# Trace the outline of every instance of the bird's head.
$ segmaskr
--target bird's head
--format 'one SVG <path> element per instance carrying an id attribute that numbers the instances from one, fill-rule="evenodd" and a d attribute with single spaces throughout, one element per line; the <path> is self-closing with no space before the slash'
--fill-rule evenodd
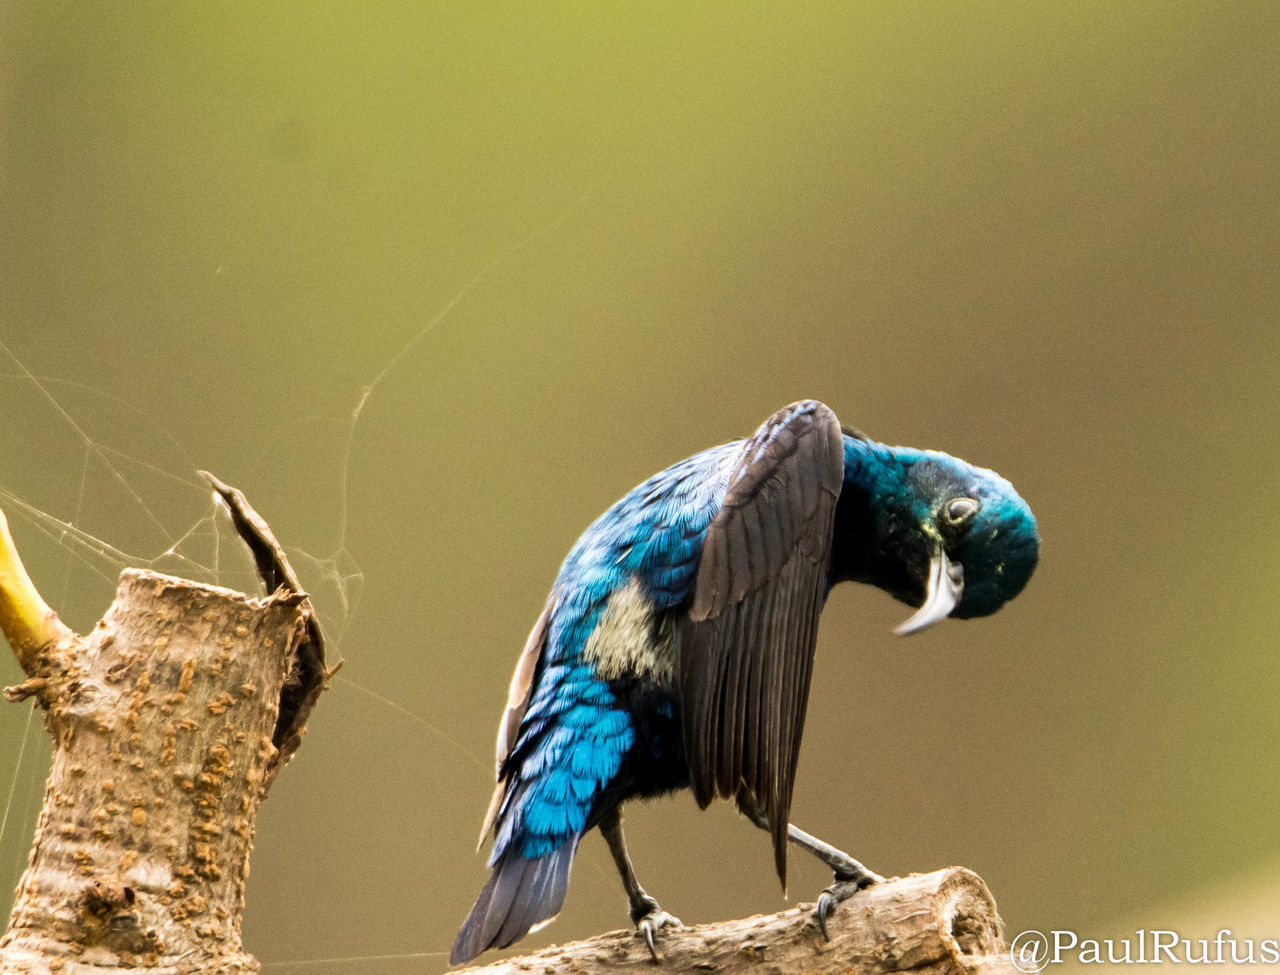
<path id="1" fill-rule="evenodd" d="M 902 448 L 889 448 L 894 475 L 881 480 L 871 504 L 874 545 L 879 554 L 875 582 L 896 597 L 919 608 L 913 616 L 895 629 L 898 634 L 914 633 L 946 617 L 970 618 L 989 615 L 1023 590 L 1037 563 L 1039 544 L 1036 522 L 1029 507 L 1009 482 L 992 471 L 976 467 L 943 453 Z"/>

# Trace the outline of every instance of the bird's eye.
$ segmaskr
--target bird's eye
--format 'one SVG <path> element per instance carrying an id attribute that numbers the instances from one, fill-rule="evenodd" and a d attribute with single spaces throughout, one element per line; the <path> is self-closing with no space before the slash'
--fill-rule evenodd
<path id="1" fill-rule="evenodd" d="M 943 509 L 943 514 L 948 523 L 954 526 L 962 525 L 972 519 L 979 510 L 979 504 L 977 500 L 969 497 L 960 497 L 952 499 L 946 503 Z"/>

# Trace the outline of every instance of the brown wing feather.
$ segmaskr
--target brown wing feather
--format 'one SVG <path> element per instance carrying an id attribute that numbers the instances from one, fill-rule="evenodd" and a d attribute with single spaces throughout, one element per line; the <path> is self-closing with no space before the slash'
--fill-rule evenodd
<path id="1" fill-rule="evenodd" d="M 741 808 L 761 811 L 769 821 L 779 875 L 785 886 L 787 825 L 810 682 L 819 614 L 823 604 L 835 508 L 843 477 L 843 443 L 840 426 L 832 410 L 812 401 L 779 410 L 741 449 L 723 505 L 707 531 L 689 613 L 682 623 L 680 680 L 686 749 L 696 800 L 704 807 L 716 796 L 735 798 Z"/>
<path id="2" fill-rule="evenodd" d="M 493 826 L 501 806 L 507 784 L 504 767 L 517 739 L 519 727 L 528 706 L 538 663 L 546 644 L 549 621 L 556 603 L 554 591 L 531 631 L 519 658 L 510 683 L 507 703 L 499 725 L 496 744 L 496 767 L 497 783 L 484 819 L 476 848 L 483 844 Z"/>

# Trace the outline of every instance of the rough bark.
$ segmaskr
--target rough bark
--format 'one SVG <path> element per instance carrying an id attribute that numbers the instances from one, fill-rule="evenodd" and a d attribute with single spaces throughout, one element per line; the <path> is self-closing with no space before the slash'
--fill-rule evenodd
<path id="1" fill-rule="evenodd" d="M 307 716 L 328 676 L 313 611 L 273 536 L 237 491 L 209 478 L 230 509 L 273 594 L 262 598 L 132 568 L 122 573 L 114 603 L 89 635 L 79 636 L 57 621 L 26 578 L 0 515 L 0 624 L 28 678 L 5 693 L 12 701 L 33 697 L 44 710 L 55 754 L 27 870 L 20 881 L 8 929 L 0 941 L 0 973 L 227 973 L 259 972 L 258 962 L 241 947 L 240 926 L 257 810 L 274 776 L 300 743 Z"/>
<path id="2" fill-rule="evenodd" d="M 643 941 L 630 931 L 616 931 L 578 942 L 461 971 L 469 975 L 529 975 L 533 973 L 570 973 L 591 975 L 631 970 L 664 975 L 764 975 L 834 975 L 908 972 L 919 975 L 1016 975 L 1001 935 L 1001 924 L 993 897 L 980 877 L 964 868 L 953 868 L 892 880 L 865 890 L 841 904 L 828 922 L 831 940 L 824 942 L 812 918 L 813 904 L 804 904 L 776 914 L 662 931 L 660 945 L 662 965 L 655 966 Z"/>

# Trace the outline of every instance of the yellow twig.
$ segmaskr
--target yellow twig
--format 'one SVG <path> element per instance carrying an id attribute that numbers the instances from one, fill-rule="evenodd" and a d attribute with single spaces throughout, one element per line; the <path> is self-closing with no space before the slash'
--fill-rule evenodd
<path id="1" fill-rule="evenodd" d="M 0 628 L 25 672 L 33 675 L 36 658 L 39 652 L 73 634 L 44 601 L 28 575 L 14 545 L 4 513 L 0 510 Z"/>

